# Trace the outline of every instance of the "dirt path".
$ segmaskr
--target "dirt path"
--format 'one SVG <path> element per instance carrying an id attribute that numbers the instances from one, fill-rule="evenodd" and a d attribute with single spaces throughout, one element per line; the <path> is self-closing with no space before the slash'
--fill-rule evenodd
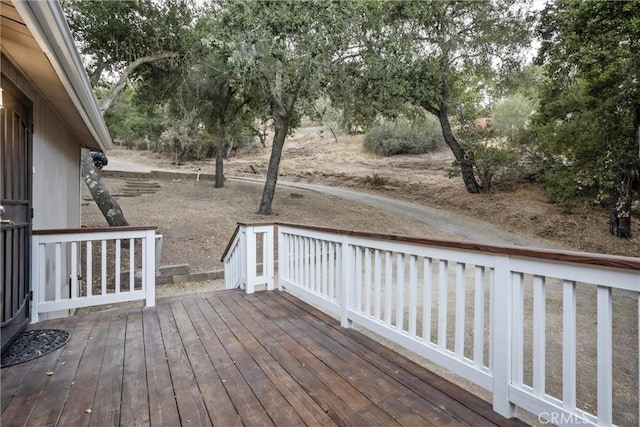
<path id="1" fill-rule="evenodd" d="M 559 244 L 539 239 L 533 239 L 517 235 L 501 229 L 492 224 L 426 206 L 369 193 L 341 188 L 315 184 L 295 183 L 284 181 L 279 181 L 277 186 L 302 189 L 330 195 L 368 205 L 377 209 L 385 210 L 394 213 L 455 235 L 462 239 L 480 243 L 499 245 L 512 245 L 559 249 L 563 249 Z M 230 179 L 252 182 L 263 184 L 263 180 L 241 177 L 230 177 Z"/>

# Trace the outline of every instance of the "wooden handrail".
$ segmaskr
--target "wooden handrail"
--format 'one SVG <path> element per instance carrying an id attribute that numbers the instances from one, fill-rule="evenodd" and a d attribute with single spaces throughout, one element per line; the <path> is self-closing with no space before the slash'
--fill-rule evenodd
<path id="1" fill-rule="evenodd" d="M 95 227 L 54 229 L 45 229 L 33 230 L 31 234 L 36 235 L 66 234 L 82 233 L 93 233 L 108 232 L 131 231 L 142 231 L 157 230 L 158 226 L 114 226 L 112 227 Z"/>
<path id="2" fill-rule="evenodd" d="M 267 222 L 265 223 L 238 223 L 238 227 L 224 253 L 223 260 L 229 249 L 231 243 L 240 226 L 251 226 L 264 225 L 286 226 L 309 230 L 349 236 L 360 237 L 399 242 L 413 243 L 422 245 L 482 252 L 486 253 L 507 255 L 574 263 L 607 267 L 620 268 L 640 271 L 640 258 L 591 253 L 511 246 L 493 245 L 469 242 L 443 240 L 424 238 L 402 235 L 397 235 L 359 231 L 283 222 Z"/>

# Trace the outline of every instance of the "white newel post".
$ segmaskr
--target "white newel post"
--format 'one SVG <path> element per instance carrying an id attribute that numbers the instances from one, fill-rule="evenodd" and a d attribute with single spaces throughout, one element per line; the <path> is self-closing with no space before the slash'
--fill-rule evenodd
<path id="1" fill-rule="evenodd" d="M 256 251 L 257 241 L 254 226 L 249 226 L 245 228 L 244 236 L 245 240 L 244 250 L 245 258 L 244 272 L 246 279 L 246 293 L 251 294 L 255 292 L 256 270 L 256 266 L 257 262 L 256 257 Z"/>
<path id="2" fill-rule="evenodd" d="M 142 279 L 146 298 L 146 307 L 155 307 L 155 295 L 156 273 L 156 241 L 155 230 L 149 230 L 145 232 L 145 237 L 143 241 L 143 254 L 145 254 L 145 259 Z"/>
<path id="3" fill-rule="evenodd" d="M 39 322 L 39 308 L 41 281 L 44 280 L 40 275 L 40 266 L 45 260 L 38 257 L 40 242 L 39 236 L 33 235 L 31 243 L 31 278 L 30 276 L 32 290 L 31 313 L 31 322 L 34 323 Z"/>
<path id="4" fill-rule="evenodd" d="M 292 255 L 288 253 L 288 238 L 285 238 L 282 228 L 278 227 L 277 237 L 278 247 L 278 275 L 277 273 L 278 290 L 282 292 L 283 288 L 282 283 L 285 278 L 289 278 L 289 257 Z"/>
<path id="5" fill-rule="evenodd" d="M 274 290 L 275 274 L 275 225 L 271 225 L 267 227 L 264 240 L 263 259 L 263 273 L 266 277 L 267 281 L 267 290 Z"/>
<path id="6" fill-rule="evenodd" d="M 349 318 L 349 307 L 352 300 L 350 297 L 350 290 L 354 288 L 353 279 L 353 268 L 355 262 L 354 255 L 354 250 L 351 245 L 348 237 L 343 237 L 341 245 L 341 264 L 340 287 L 341 322 L 341 327 L 349 328 L 352 326 L 352 322 Z"/>
<path id="7" fill-rule="evenodd" d="M 500 414 L 508 418 L 516 417 L 516 408 L 509 398 L 509 387 L 511 383 L 512 365 L 512 298 L 510 260 L 508 256 L 502 255 L 496 255 L 491 295 L 491 304 L 493 316 L 491 320 L 491 330 L 490 334 L 492 342 L 492 364 L 494 380 L 493 385 L 493 409 Z"/>
<path id="8" fill-rule="evenodd" d="M 250 294 L 255 292 L 255 285 L 266 285 L 266 290 L 273 290 L 274 286 L 274 225 L 263 225 L 249 226 L 241 226 L 241 248 L 244 255 L 243 270 L 243 274 L 246 279 L 246 292 Z M 258 262 L 257 251 L 257 234 L 263 235 L 262 244 L 262 274 L 258 276 L 257 269 Z"/>

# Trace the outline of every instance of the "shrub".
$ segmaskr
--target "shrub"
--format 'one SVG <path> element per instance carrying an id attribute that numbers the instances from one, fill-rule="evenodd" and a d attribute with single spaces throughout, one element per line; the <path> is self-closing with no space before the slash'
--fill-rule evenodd
<path id="1" fill-rule="evenodd" d="M 560 165 L 556 165 L 551 168 L 542 176 L 542 180 L 545 185 L 545 192 L 550 201 L 559 205 L 563 210 L 567 212 L 571 211 L 577 198 L 582 197 L 588 197 L 598 202 L 606 201 L 609 195 L 607 192 L 599 192 L 597 183 L 593 175 L 569 166 Z"/>
<path id="2" fill-rule="evenodd" d="M 514 151 L 508 148 L 504 148 L 488 145 L 481 141 L 472 142 L 467 142 L 463 145 L 467 154 L 471 157 L 474 167 L 474 173 L 478 179 L 484 193 L 490 193 L 495 187 L 499 186 L 505 189 L 513 188 L 514 184 L 520 181 L 522 177 L 520 171 L 520 167 L 518 163 L 518 157 Z M 450 178 L 460 176 L 460 164 L 455 160 L 447 173 Z"/>
<path id="3" fill-rule="evenodd" d="M 365 150 L 386 156 L 390 156 L 402 154 L 420 154 L 428 152 L 436 148 L 443 140 L 442 135 L 440 130 L 434 126 L 432 121 L 427 120 L 411 123 L 405 120 L 394 123 L 383 123 L 374 127 L 368 131 L 364 139 Z"/>
<path id="4" fill-rule="evenodd" d="M 495 184 L 511 184 L 518 181 L 516 165 L 514 153 L 510 150 L 481 144 L 475 144 L 471 151 L 478 176 L 484 191 L 488 193 L 492 191 Z"/>
<path id="5" fill-rule="evenodd" d="M 391 182 L 390 181 L 389 179 L 383 176 L 379 175 L 375 172 L 374 171 L 372 175 L 367 175 L 363 180 L 363 182 L 372 186 L 373 187 L 379 187 L 387 185 Z"/>

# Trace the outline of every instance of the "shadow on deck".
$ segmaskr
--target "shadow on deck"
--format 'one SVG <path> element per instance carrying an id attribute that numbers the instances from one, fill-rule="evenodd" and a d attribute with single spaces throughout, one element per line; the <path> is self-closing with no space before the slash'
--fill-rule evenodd
<path id="1" fill-rule="evenodd" d="M 208 425 L 291 426 L 308 425 L 415 426 L 438 425 L 504 426 L 525 424 L 517 420 L 508 420 L 493 412 L 491 405 L 359 333 L 340 327 L 339 322 L 284 292 L 262 292 L 250 295 L 234 290 L 161 300 L 155 309 L 116 310 L 36 324 L 31 328 L 63 328 L 73 333 L 70 342 L 59 350 L 35 360 L 2 370 L 2 409 L 1 422 L 3 426 L 84 425 Z"/>

